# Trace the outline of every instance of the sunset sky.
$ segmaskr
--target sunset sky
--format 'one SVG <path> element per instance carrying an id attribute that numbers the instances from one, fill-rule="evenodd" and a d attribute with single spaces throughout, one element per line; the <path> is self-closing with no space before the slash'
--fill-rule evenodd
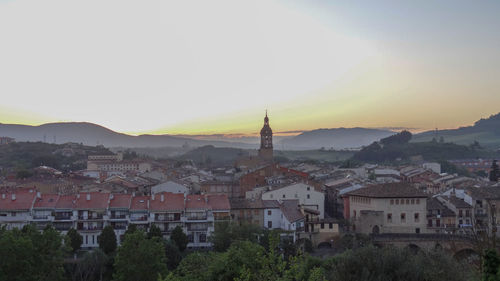
<path id="1" fill-rule="evenodd" d="M 475 120 L 500 112 L 500 1 L 273 1 L 269 0 L 235 1 L 138 1 L 0 0 L 0 123 L 37 124 L 62 121 L 85 121 L 99 124 L 116 131 L 136 134 L 143 133 L 196 134 L 258 132 L 267 108 L 275 132 L 342 127 L 409 128 L 415 131 L 438 128 L 450 128 L 472 124 Z"/>

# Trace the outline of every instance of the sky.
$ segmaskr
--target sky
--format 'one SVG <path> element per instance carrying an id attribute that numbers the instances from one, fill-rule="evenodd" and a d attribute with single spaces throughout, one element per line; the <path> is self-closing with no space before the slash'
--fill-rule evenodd
<path id="1" fill-rule="evenodd" d="M 116 131 L 134 134 L 253 134 L 259 131 L 267 108 L 274 132 L 281 132 L 342 127 L 407 128 L 414 131 L 470 125 L 476 120 L 500 112 L 500 1 L 313 1 L 236 0 L 218 1 L 138 1 L 0 0 L 0 123 L 37 125 L 49 122 L 85 121 L 102 125 Z"/>

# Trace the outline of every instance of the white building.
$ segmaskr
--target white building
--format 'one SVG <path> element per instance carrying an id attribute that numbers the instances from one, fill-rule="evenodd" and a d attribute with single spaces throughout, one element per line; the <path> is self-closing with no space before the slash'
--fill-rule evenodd
<path id="1" fill-rule="evenodd" d="M 174 193 L 177 194 L 181 193 L 184 194 L 188 194 L 189 192 L 189 188 L 184 185 L 181 184 L 173 181 L 168 181 L 156 185 L 151 188 L 151 193 L 154 194 L 164 192 Z"/>
<path id="2" fill-rule="evenodd" d="M 316 210 L 320 212 L 320 218 L 324 218 L 324 205 L 325 197 L 324 193 L 316 191 L 313 186 L 308 185 L 303 183 L 299 183 L 262 193 L 262 200 L 286 200 L 295 199 L 299 200 L 299 204 L 304 206 L 306 208 Z"/>

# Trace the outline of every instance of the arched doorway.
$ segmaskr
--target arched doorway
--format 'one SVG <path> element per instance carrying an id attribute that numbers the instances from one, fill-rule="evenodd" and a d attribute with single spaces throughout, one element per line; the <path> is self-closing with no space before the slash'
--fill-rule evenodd
<path id="1" fill-rule="evenodd" d="M 379 226 L 377 225 L 375 225 L 372 229 L 372 234 L 379 234 L 380 232 Z"/>

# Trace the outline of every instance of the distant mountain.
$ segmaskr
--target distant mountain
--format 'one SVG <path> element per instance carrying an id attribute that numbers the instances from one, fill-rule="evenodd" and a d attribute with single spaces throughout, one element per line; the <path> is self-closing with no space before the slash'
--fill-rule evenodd
<path id="1" fill-rule="evenodd" d="M 146 135 L 134 136 L 116 132 L 101 126 L 95 124 L 84 122 L 69 122 L 67 123 L 51 123 L 38 126 L 4 124 L 0 124 L 0 136 L 5 136 L 14 138 L 18 141 L 29 141 L 34 142 L 39 141 L 60 144 L 69 142 L 82 143 L 86 145 L 103 145 L 106 147 L 180 147 L 187 143 L 191 147 L 197 147 L 207 145 L 212 145 L 220 147 L 256 148 L 258 144 L 252 144 L 233 142 L 197 140 L 182 137 L 178 137 L 167 135 Z"/>
<path id="2" fill-rule="evenodd" d="M 282 140 L 274 149 L 278 149 L 293 150 L 319 149 L 323 147 L 326 149 L 334 148 L 335 149 L 358 148 L 372 143 L 373 142 L 389 136 L 395 134 L 395 132 L 378 129 L 354 128 L 334 128 L 332 129 L 320 129 L 304 132 L 297 136 Z"/>
<path id="3" fill-rule="evenodd" d="M 442 137 L 445 142 L 451 142 L 464 145 L 469 145 L 477 141 L 482 146 L 489 148 L 500 148 L 500 114 L 492 115 L 488 118 L 478 120 L 473 126 L 461 127 L 457 129 L 432 131 L 429 131 L 417 134 L 413 136 L 412 142 L 422 142 L 431 141 L 435 136 L 438 142 Z"/>

